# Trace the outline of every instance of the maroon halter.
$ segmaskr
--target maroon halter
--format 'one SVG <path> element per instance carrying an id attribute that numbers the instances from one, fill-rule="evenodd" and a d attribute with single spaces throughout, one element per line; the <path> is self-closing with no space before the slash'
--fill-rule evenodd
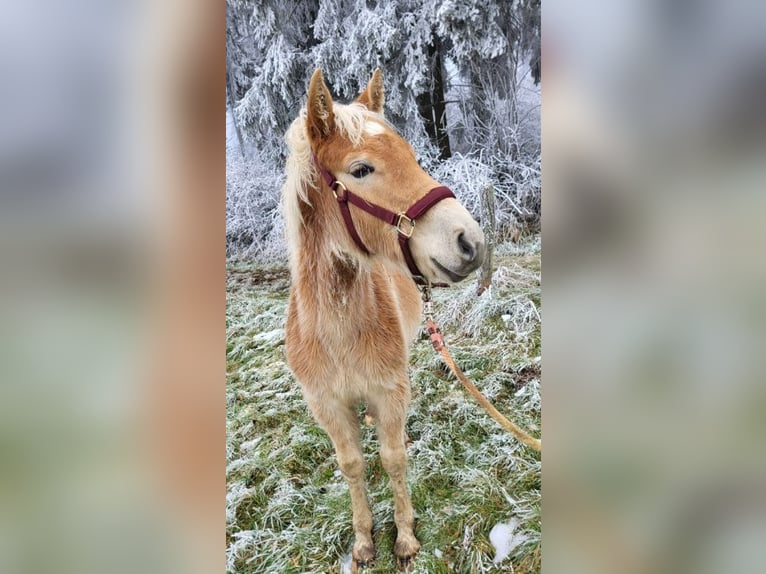
<path id="1" fill-rule="evenodd" d="M 395 213 L 387 209 L 369 202 L 347 189 L 345 185 L 334 177 L 332 173 L 323 167 L 316 156 L 312 154 L 314 162 L 323 178 L 332 191 L 337 201 L 349 234 L 361 251 L 367 254 L 371 254 L 357 232 L 350 212 L 349 203 L 395 227 L 398 233 L 398 240 L 406 263 L 416 283 L 423 284 L 429 283 L 416 265 L 409 246 L 409 240 L 414 232 L 416 220 L 441 200 L 456 197 L 448 187 L 440 186 L 432 189 L 403 213 Z"/>

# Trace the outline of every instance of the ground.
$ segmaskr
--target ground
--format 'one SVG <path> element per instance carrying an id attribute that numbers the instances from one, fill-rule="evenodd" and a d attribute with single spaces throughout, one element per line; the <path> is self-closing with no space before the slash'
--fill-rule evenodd
<path id="1" fill-rule="evenodd" d="M 349 491 L 339 472 L 330 440 L 313 420 L 284 359 L 284 324 L 290 276 L 286 268 L 239 262 L 227 265 L 227 571 L 234 573 L 339 573 L 347 566 L 353 538 Z M 426 338 L 413 345 L 410 364 L 413 399 L 406 428 L 410 438 L 408 478 L 422 548 L 411 571 L 424 574 L 498 572 L 532 573 L 540 571 L 540 455 L 521 445 L 482 410 L 443 365 Z M 500 411 L 536 436 L 540 436 L 540 238 L 536 236 L 497 247 L 492 289 L 477 298 L 475 281 L 435 292 L 436 319 L 457 362 Z M 394 572 L 393 543 L 395 535 L 391 490 L 380 462 L 374 428 L 364 426 L 362 436 L 377 555 L 374 566 L 365 570 L 370 574 Z M 515 533 L 511 555 L 497 564 L 489 533 L 499 522 L 513 525 Z"/>

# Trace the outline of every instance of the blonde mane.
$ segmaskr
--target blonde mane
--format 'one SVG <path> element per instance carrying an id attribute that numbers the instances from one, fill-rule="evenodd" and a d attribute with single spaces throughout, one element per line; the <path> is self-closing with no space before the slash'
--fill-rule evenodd
<path id="1" fill-rule="evenodd" d="M 286 178 L 282 194 L 282 210 L 284 215 L 287 244 L 291 267 L 293 267 L 296 254 L 300 251 L 300 229 L 303 223 L 299 205 L 301 201 L 311 206 L 307 190 L 317 184 L 318 174 L 312 159 L 312 152 L 306 129 L 307 111 L 305 106 L 290 126 L 285 137 L 289 152 L 286 164 Z M 335 126 L 355 147 L 360 145 L 364 134 L 364 127 L 367 120 L 372 119 L 389 126 L 388 122 L 379 114 L 369 111 L 363 104 L 355 103 L 346 105 L 334 103 L 333 107 Z"/>

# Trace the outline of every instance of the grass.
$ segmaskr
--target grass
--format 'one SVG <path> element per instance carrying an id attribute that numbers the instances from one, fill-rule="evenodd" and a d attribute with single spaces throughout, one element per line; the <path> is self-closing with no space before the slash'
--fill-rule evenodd
<path id="1" fill-rule="evenodd" d="M 285 361 L 283 346 L 289 275 L 286 269 L 238 262 L 227 267 L 227 571 L 238 574 L 271 573 L 338 573 L 348 557 L 353 540 L 349 491 L 337 468 L 331 442 L 312 418 Z M 540 456 L 519 444 L 474 403 L 444 366 L 426 338 L 415 342 L 411 355 L 412 404 L 406 430 L 410 436 L 408 480 L 417 517 L 417 532 L 422 548 L 411 571 L 426 574 L 500 572 L 532 573 L 540 571 Z M 540 432 L 540 237 L 531 237 L 519 245 L 505 244 L 496 249 L 493 289 L 477 299 L 473 283 L 434 292 L 436 316 L 455 359 L 500 411 L 538 437 Z M 395 536 L 391 490 L 379 459 L 374 428 L 364 427 L 362 433 L 369 497 L 375 523 L 373 535 L 378 553 L 370 574 L 395 572 L 392 550 Z M 526 537 L 501 564 L 493 564 L 494 550 L 488 535 L 493 526 L 515 517 L 520 523 L 516 531 Z"/>

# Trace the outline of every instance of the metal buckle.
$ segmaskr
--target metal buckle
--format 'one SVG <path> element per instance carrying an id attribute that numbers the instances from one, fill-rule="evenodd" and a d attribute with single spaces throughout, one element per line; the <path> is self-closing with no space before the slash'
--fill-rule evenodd
<path id="1" fill-rule="evenodd" d="M 411 237 L 414 231 L 415 225 L 415 220 L 411 219 L 403 213 L 399 213 L 397 218 L 396 228 L 399 233 L 407 238 Z M 406 230 L 402 228 L 402 222 L 405 221 L 409 224 L 409 229 Z"/>
<path id="2" fill-rule="evenodd" d="M 336 179 L 331 189 L 334 196 L 336 200 L 341 200 L 345 199 L 346 194 L 348 190 L 344 184 L 340 181 Z M 343 193 L 340 199 L 336 190 L 338 186 L 343 187 Z"/>

